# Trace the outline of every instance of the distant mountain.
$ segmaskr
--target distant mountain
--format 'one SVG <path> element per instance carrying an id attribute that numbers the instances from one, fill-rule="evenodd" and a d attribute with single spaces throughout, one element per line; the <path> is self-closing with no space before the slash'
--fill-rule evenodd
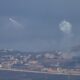
<path id="1" fill-rule="evenodd" d="M 4 54 L 8 55 L 6 54 L 10 55 L 8 54 L 14 55 L 18 53 L 23 53 L 21 52 L 16 50 L 10 49 L 0 49 L 0 55 L 6 55 Z"/>
<path id="2" fill-rule="evenodd" d="M 77 46 L 72 47 L 71 51 L 74 52 L 80 52 L 80 45 L 75 45 Z"/>

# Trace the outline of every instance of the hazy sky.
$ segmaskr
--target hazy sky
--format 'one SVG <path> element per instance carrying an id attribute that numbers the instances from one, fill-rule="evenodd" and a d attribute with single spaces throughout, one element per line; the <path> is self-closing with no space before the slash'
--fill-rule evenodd
<path id="1" fill-rule="evenodd" d="M 40 51 L 51 50 L 58 49 L 62 47 L 64 47 L 64 44 L 68 44 L 72 45 L 79 44 L 80 40 L 80 35 L 79 37 L 80 31 L 80 0 L 0 0 L 0 48 L 9 48 L 21 50 L 26 51 Z M 69 22 L 72 25 L 71 32 L 70 34 L 73 36 L 65 35 L 59 28 L 59 24 L 64 20 Z"/>

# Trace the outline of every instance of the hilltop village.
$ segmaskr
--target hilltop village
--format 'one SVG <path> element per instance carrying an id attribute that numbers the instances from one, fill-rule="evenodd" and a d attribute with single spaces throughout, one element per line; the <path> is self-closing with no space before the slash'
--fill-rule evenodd
<path id="1" fill-rule="evenodd" d="M 7 50 L 3 49 L 1 50 L 0 51 L 0 69 L 12 69 L 23 70 L 34 71 L 47 72 L 51 73 L 56 72 L 63 72 L 67 70 L 71 70 L 74 71 L 72 70 L 80 71 L 80 57 L 78 56 L 73 56 L 69 53 L 63 53 L 60 51 L 44 52 L 22 52 L 14 50 Z"/>

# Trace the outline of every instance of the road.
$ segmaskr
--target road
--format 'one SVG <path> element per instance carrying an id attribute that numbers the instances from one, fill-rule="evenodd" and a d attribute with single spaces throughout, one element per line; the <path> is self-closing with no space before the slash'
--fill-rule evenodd
<path id="1" fill-rule="evenodd" d="M 54 72 L 47 72 L 35 71 L 24 70 L 18 69 L 12 69 L 0 68 L 0 70 L 9 71 L 22 72 L 23 72 L 36 73 L 48 74 L 59 75 L 78 75 L 79 77 L 80 73 L 80 72 L 75 71 L 71 71 L 59 72 L 58 71 Z"/>

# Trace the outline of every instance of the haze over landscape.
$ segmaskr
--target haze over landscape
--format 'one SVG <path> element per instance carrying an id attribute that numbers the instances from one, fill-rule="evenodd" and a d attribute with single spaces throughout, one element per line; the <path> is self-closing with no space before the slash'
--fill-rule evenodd
<path id="1" fill-rule="evenodd" d="M 60 50 L 65 50 L 74 46 L 80 44 L 80 35 L 79 37 L 80 31 L 80 17 L 79 19 L 80 13 L 80 9 L 79 11 L 80 5 L 80 1 L 78 0 L 0 0 L 0 49 L 6 48 L 11 49 L 16 49 L 24 51 L 45 51 Z"/>

